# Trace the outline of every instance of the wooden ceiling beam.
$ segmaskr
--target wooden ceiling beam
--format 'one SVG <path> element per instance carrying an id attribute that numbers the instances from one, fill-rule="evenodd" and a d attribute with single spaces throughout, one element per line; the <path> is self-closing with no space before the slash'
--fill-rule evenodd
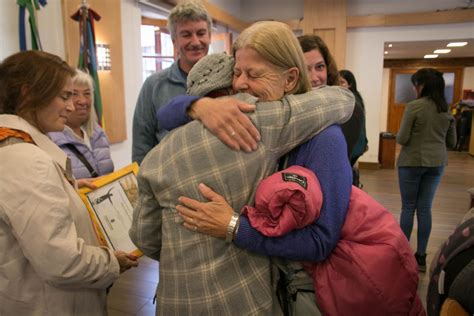
<path id="1" fill-rule="evenodd" d="M 159 19 L 144 17 L 142 16 L 141 20 L 141 24 L 144 25 L 150 25 L 162 28 L 167 28 L 167 20 L 163 19 Z"/>

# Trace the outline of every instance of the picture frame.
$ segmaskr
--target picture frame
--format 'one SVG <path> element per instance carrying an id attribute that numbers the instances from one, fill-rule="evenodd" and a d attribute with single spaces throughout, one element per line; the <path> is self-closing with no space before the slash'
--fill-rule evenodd
<path id="1" fill-rule="evenodd" d="M 98 178 L 92 183 L 98 187 L 92 190 L 89 188 L 80 188 L 79 195 L 86 206 L 99 242 L 101 246 L 105 246 L 114 250 L 121 250 L 134 255 L 139 256 L 143 255 L 136 247 L 130 239 L 128 232 L 132 222 L 133 208 L 138 199 L 138 189 L 137 176 L 139 167 L 137 163 L 133 163 L 110 174 Z"/>

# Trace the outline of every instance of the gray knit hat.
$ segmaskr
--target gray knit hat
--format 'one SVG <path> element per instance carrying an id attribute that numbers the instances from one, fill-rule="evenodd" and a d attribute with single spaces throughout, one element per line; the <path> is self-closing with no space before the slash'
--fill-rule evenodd
<path id="1" fill-rule="evenodd" d="M 219 89 L 231 87 L 232 85 L 234 61 L 234 58 L 224 53 L 216 53 L 205 56 L 194 65 L 188 75 L 187 80 L 187 92 L 189 95 L 200 96 L 204 96 L 211 92 Z"/>

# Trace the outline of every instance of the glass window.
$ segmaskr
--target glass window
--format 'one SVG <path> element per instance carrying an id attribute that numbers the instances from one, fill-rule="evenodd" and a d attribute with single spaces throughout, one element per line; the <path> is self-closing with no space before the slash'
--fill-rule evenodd
<path id="1" fill-rule="evenodd" d="M 395 103 L 398 104 L 403 103 L 403 104 L 407 103 L 416 99 L 416 92 L 412 84 L 411 79 L 412 74 L 396 74 L 395 83 Z"/>
<path id="2" fill-rule="evenodd" d="M 152 74 L 158 71 L 168 68 L 174 62 L 173 53 L 173 46 L 170 35 L 165 31 L 156 26 L 148 25 L 141 25 L 141 37 L 143 73 L 143 81 Z"/>
<path id="3" fill-rule="evenodd" d="M 395 81 L 395 104 L 403 104 L 407 103 L 416 99 L 416 92 L 411 81 L 412 74 L 396 74 Z M 454 90 L 455 72 L 447 72 L 442 74 L 445 81 L 445 97 L 448 104 L 450 104 L 453 102 L 454 94 Z"/>

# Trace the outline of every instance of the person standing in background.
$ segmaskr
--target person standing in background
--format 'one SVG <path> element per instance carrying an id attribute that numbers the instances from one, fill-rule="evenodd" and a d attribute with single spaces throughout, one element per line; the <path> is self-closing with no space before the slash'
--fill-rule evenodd
<path id="1" fill-rule="evenodd" d="M 417 216 L 418 228 L 417 249 L 415 255 L 420 271 L 426 272 L 426 250 L 431 230 L 431 208 L 435 193 L 447 162 L 447 147 L 454 147 L 456 143 L 456 135 L 454 119 L 450 113 L 444 94 L 445 84 L 442 73 L 432 68 L 422 68 L 412 75 L 411 80 L 416 91 L 417 99 L 408 103 L 405 109 L 396 141 L 402 146 L 397 162 L 399 182 L 402 202 L 400 225 L 409 241 L 412 231 L 415 211 Z"/>
<path id="2" fill-rule="evenodd" d="M 351 152 L 348 152 L 351 165 L 353 169 L 353 185 L 360 187 L 362 187 L 359 180 L 359 174 L 358 169 L 355 165 L 360 156 L 362 156 L 368 149 L 368 141 L 366 135 L 366 125 L 365 108 L 363 100 L 357 88 L 357 83 L 355 77 L 351 71 L 347 70 L 341 70 L 339 73 L 341 86 L 348 88 L 355 95 L 356 102 L 353 114 L 350 120 L 341 126 L 346 139 L 350 137 L 355 139 L 355 141 L 348 141 L 348 143 L 355 142 Z M 358 135 L 355 131 L 359 131 Z"/>
<path id="3" fill-rule="evenodd" d="M 146 79 L 139 94 L 134 114 L 133 123 L 132 160 L 140 164 L 147 153 L 166 135 L 167 131 L 157 125 L 156 114 L 159 108 L 164 105 L 175 96 L 185 94 L 186 90 L 186 81 L 187 75 L 196 62 L 208 54 L 211 33 L 212 19 L 203 5 L 193 2 L 186 2 L 176 6 L 170 13 L 168 21 L 168 27 L 178 59 L 171 67 L 152 75 Z"/>
<path id="4" fill-rule="evenodd" d="M 341 84 L 340 77 L 336 63 L 327 46 L 319 36 L 315 35 L 305 35 L 297 37 L 303 51 L 306 64 L 312 87 L 315 88 L 325 85 L 333 86 Z M 358 143 L 358 137 L 365 129 L 365 124 L 360 118 L 365 116 L 364 110 L 359 101 L 355 93 L 353 92 L 356 97 L 356 103 L 353 114 L 349 120 L 343 124 L 340 125 L 347 145 L 348 158 L 352 166 L 354 165 L 352 157 Z M 353 175 L 353 185 L 359 186 L 358 175 Z"/>
<path id="5" fill-rule="evenodd" d="M 114 168 L 110 153 L 110 147 L 108 139 L 104 131 L 97 123 L 97 118 L 93 106 L 94 102 L 93 95 L 93 80 L 88 74 L 80 70 L 76 70 L 73 80 L 73 93 L 72 98 L 75 109 L 68 118 L 65 128 L 62 132 L 56 132 L 48 133 L 48 136 L 67 154 L 71 161 L 71 166 L 75 179 L 84 179 L 93 178 L 113 172 Z"/>

